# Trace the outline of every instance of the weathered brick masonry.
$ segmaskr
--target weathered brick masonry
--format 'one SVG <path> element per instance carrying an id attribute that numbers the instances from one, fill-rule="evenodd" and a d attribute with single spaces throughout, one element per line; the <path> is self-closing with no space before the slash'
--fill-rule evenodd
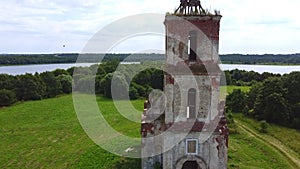
<path id="1" fill-rule="evenodd" d="M 167 14 L 164 22 L 166 29 L 166 60 L 165 69 L 164 92 L 166 99 L 165 107 L 162 113 L 153 108 L 155 105 L 145 102 L 141 128 L 142 140 L 142 155 L 146 157 L 142 159 L 142 169 L 153 169 L 156 167 L 160 167 L 164 169 L 197 169 L 201 168 L 210 169 L 224 169 L 227 165 L 228 131 L 226 119 L 224 113 L 225 102 L 220 100 L 220 83 L 221 71 L 218 65 L 219 61 L 218 53 L 219 45 L 219 35 L 221 15 L 217 12 L 214 14 L 205 13 L 199 6 L 196 8 L 187 8 L 193 10 L 185 10 L 185 7 L 179 7 L 177 13 L 171 14 Z"/>

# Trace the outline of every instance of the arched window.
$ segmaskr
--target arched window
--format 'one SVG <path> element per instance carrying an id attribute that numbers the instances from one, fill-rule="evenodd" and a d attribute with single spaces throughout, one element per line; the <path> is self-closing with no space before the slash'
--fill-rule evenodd
<path id="1" fill-rule="evenodd" d="M 189 61 L 196 61 L 197 55 L 197 32 L 195 31 L 190 31 L 189 34 L 189 39 L 188 44 L 189 50 L 188 55 L 189 53 Z"/>
<path id="2" fill-rule="evenodd" d="M 188 118 L 196 118 L 196 89 L 193 88 L 189 90 L 188 93 L 188 110 L 187 108 L 188 112 L 187 112 L 188 114 Z"/>

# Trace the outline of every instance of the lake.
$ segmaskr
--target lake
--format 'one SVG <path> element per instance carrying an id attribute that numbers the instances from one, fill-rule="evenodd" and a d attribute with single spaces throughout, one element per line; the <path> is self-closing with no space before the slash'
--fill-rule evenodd
<path id="1" fill-rule="evenodd" d="M 0 66 L 0 74 L 20 75 L 21 74 L 30 73 L 34 74 L 36 72 L 40 73 L 43 72 L 48 71 L 52 71 L 56 69 L 67 69 L 76 66 L 89 66 L 93 64 L 91 63 L 82 63 L 78 64 L 50 64 L 32 65 L 28 65 L 8 66 Z M 221 67 L 222 70 L 229 70 L 238 69 L 242 70 L 259 72 L 260 73 L 267 72 L 279 74 L 284 74 L 289 73 L 295 71 L 300 71 L 300 66 L 289 66 L 269 65 L 247 65 L 227 64 L 222 64 Z M 126 63 L 127 62 L 121 64 L 140 64 L 137 62 L 132 62 Z"/>
<path id="2" fill-rule="evenodd" d="M 222 70 L 231 70 L 236 69 L 250 71 L 254 71 L 260 73 L 268 72 L 270 73 L 281 74 L 281 75 L 290 73 L 296 71 L 300 71 L 300 65 L 298 66 L 291 66 L 269 65 L 247 65 L 229 64 L 222 64 L 221 67 Z"/>

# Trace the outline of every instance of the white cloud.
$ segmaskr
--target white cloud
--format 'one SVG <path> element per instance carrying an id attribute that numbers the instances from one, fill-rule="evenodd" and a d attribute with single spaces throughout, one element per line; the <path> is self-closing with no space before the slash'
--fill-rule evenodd
<path id="1" fill-rule="evenodd" d="M 267 1 L 251 0 L 227 1 L 213 0 L 212 2 L 216 8 L 220 9 L 223 15 L 221 31 L 221 42 L 220 49 L 221 53 L 292 53 L 299 52 L 299 47 L 295 45 L 300 42 L 300 37 L 298 33 L 299 25 L 299 21 L 296 13 L 299 6 L 299 1 L 295 0 L 279 1 L 280 0 Z"/>
<path id="2" fill-rule="evenodd" d="M 101 0 L 74 0 L 70 1 L 52 0 L 2 0 L 0 3 L 0 30 L 1 44 L 0 53 L 10 53 L 69 52 L 79 52 L 87 41 L 94 34 L 106 25 L 121 18 L 131 15 L 143 13 L 159 13 L 172 12 L 179 4 L 179 0 L 125 0 L 121 1 Z M 298 17 L 299 0 L 289 0 L 283 1 L 275 0 L 271 1 L 247 0 L 202 0 L 202 5 L 210 10 L 219 9 L 223 17 L 221 26 L 220 49 L 220 53 L 290 53 L 299 52 L 300 34 L 299 36 L 300 23 Z M 67 48 L 61 48 L 62 44 L 67 44 Z"/>

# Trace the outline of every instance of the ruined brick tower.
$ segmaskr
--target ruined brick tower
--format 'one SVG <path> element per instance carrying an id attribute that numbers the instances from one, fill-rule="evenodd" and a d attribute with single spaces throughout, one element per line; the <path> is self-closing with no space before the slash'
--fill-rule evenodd
<path id="1" fill-rule="evenodd" d="M 194 0 L 181 0 L 181 6 L 172 14 L 167 14 L 165 19 L 166 35 L 166 60 L 164 86 L 164 96 L 158 96 L 150 98 L 149 102 L 145 103 L 141 130 L 142 134 L 142 169 L 155 169 L 159 168 L 168 169 L 222 169 L 227 168 L 228 131 L 226 120 L 224 114 L 224 102 L 220 101 L 220 83 L 221 71 L 218 65 L 219 31 L 221 16 L 217 10 L 214 15 L 207 12 L 201 6 L 200 1 Z"/>

